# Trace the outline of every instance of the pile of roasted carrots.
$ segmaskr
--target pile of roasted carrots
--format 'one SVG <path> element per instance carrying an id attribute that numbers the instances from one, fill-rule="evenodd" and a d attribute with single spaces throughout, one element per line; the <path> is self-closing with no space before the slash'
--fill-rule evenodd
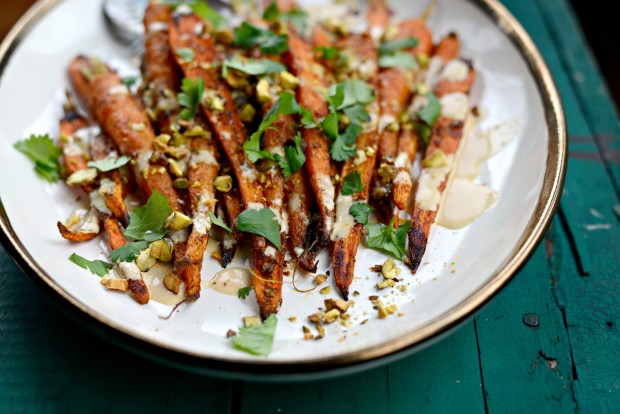
<path id="1" fill-rule="evenodd" d="M 69 184 L 85 189 L 96 212 L 94 219 L 87 214 L 57 227 L 64 238 L 78 242 L 96 237 L 101 221 L 113 252 L 135 250 L 118 263 L 130 293 L 141 304 L 149 301 L 149 292 L 140 272 L 154 260 L 171 261 L 173 266 L 163 283 L 172 293 L 182 291 L 189 300 L 199 298 L 202 260 L 210 235 L 218 234 L 222 267 L 232 261 L 238 242 L 249 242 L 252 247 L 251 273 L 262 318 L 278 311 L 282 301 L 283 269 L 290 260 L 310 272 L 316 272 L 318 251 L 330 248 L 334 281 L 346 300 L 353 280 L 356 254 L 364 234 L 369 234 L 367 244 L 405 260 L 415 273 L 421 262 L 469 110 L 467 98 L 475 76 L 472 64 L 460 58 L 458 37 L 452 33 L 435 44 L 423 18 L 394 22 L 384 0 L 369 1 L 365 28 L 354 30 L 336 17 L 318 22 L 290 1 L 277 0 L 233 29 L 204 4 L 173 6 L 153 0 L 144 14 L 145 44 L 142 83 L 134 95 L 115 71 L 95 57 L 78 56 L 69 64 L 69 75 L 75 90 L 102 131 L 84 139 L 84 128 L 92 127 L 68 99 L 60 126 L 64 170 Z M 139 193 L 144 202 L 163 196 L 168 203 L 162 233 L 155 238 L 150 230 L 139 232 L 123 201 L 129 193 Z M 91 161 L 128 158 L 124 167 L 92 170 Z M 421 173 L 413 179 L 412 171 L 417 154 L 421 154 Z M 374 209 L 380 223 L 370 224 L 367 215 Z M 146 223 L 153 213 L 143 210 L 139 219 Z"/>

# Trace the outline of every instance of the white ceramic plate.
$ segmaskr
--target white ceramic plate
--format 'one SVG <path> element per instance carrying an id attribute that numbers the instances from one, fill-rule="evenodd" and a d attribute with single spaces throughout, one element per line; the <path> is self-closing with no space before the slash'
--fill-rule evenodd
<path id="1" fill-rule="evenodd" d="M 337 324 L 327 326 L 327 336 L 319 341 L 303 341 L 302 328 L 306 317 L 320 307 L 324 298 L 319 292 L 299 293 L 293 290 L 289 279 L 285 281 L 282 307 L 272 353 L 266 358 L 258 358 L 232 348 L 225 332 L 239 327 L 243 316 L 258 314 L 253 295 L 245 301 L 206 289 L 196 303 L 184 307 L 167 321 L 159 317 L 170 312 L 170 307 L 153 302 L 141 307 L 128 296 L 107 291 L 99 284 L 99 279 L 67 260 L 73 251 L 87 258 L 105 258 L 106 247 L 100 239 L 75 246 L 60 238 L 55 223 L 66 218 L 77 205 L 76 194 L 61 183 L 51 185 L 36 177 L 31 161 L 12 148 L 13 143 L 35 132 L 58 136 L 57 122 L 62 115 L 63 90 L 68 86 L 66 71 L 68 62 L 78 53 L 101 56 L 125 75 L 136 71 L 128 49 L 114 41 L 107 31 L 100 10 L 100 0 L 46 0 L 37 4 L 13 31 L 1 48 L 0 104 L 0 196 L 4 210 L 1 222 L 6 246 L 27 271 L 72 304 L 74 313 L 91 315 L 90 323 L 102 324 L 166 351 L 168 356 L 180 355 L 198 363 L 215 363 L 224 370 L 228 364 L 242 370 L 256 364 L 292 365 L 295 372 L 314 366 L 331 367 L 366 361 L 423 343 L 468 317 L 502 287 L 528 256 L 540 238 L 554 210 L 563 180 L 566 147 L 563 117 L 557 93 L 537 50 L 515 20 L 495 1 L 440 0 L 429 24 L 436 40 L 453 30 L 458 33 L 463 43 L 462 55 L 474 60 L 479 75 L 473 92 L 476 103 L 487 111 L 486 126 L 517 118 L 523 126 L 513 141 L 484 164 L 480 180 L 501 194 L 496 206 L 466 228 L 456 231 L 435 227 L 422 266 L 415 276 L 402 266 L 407 292 L 394 289 L 383 301 L 397 304 L 402 315 L 379 320 L 367 296 L 379 294 L 373 285 L 380 279 L 368 269 L 386 258 L 378 252 L 360 247 L 352 290 L 360 292 L 351 311 L 353 324 L 349 329 Z M 426 2 L 391 1 L 399 19 L 419 15 Z M 215 260 L 206 257 L 202 277 L 208 280 L 221 268 Z M 321 256 L 320 270 L 325 271 L 330 261 Z M 298 317 L 296 322 L 287 321 L 290 316 Z"/>

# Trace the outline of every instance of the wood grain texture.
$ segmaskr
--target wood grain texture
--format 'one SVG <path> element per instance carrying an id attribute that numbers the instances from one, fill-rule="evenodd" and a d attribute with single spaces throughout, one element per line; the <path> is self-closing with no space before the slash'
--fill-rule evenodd
<path id="1" fill-rule="evenodd" d="M 118 348 L 84 330 L 58 311 L 33 284 L 29 283 L 9 257 L 4 249 L 0 247 L 0 412 L 167 412 L 191 412 L 199 407 L 202 412 L 220 413 L 229 411 L 231 382 L 200 377 L 159 365 Z M 79 273 L 78 277 L 98 277 Z"/>

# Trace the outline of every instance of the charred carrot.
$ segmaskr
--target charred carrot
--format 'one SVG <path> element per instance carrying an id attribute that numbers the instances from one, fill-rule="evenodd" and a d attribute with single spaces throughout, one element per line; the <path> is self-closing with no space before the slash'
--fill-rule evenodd
<path id="1" fill-rule="evenodd" d="M 444 190 L 450 173 L 452 160 L 456 153 L 463 134 L 464 123 L 469 111 L 467 94 L 470 90 L 475 78 L 475 70 L 464 61 L 460 61 L 459 65 L 464 65 L 464 73 L 457 77 L 444 78 L 439 81 L 436 88 L 442 107 L 442 113 L 433 128 L 423 162 L 424 167 L 421 173 L 412 214 L 412 225 L 408 233 L 409 249 L 409 256 L 413 272 L 417 270 L 425 252 L 431 227 L 435 220 L 439 206 L 440 197 Z M 436 176 L 444 177 L 437 181 Z M 424 191 L 419 190 L 424 187 Z"/>
<path id="2" fill-rule="evenodd" d="M 176 59 L 187 79 L 202 79 L 208 99 L 201 99 L 201 107 L 229 161 L 239 184 L 240 194 L 246 208 L 264 206 L 263 191 L 257 180 L 258 173 L 248 158 L 242 146 L 246 139 L 246 134 L 229 89 L 219 76 L 219 70 L 212 65 L 217 61 L 214 39 L 210 37 L 197 37 L 195 27 L 202 27 L 203 23 L 198 17 L 192 14 L 174 16 L 169 36 L 171 47 L 174 50 L 185 48 L 193 50 L 195 55 L 192 62 Z M 253 235 L 254 252 L 253 269 L 255 291 L 261 314 L 265 319 L 269 314 L 276 313 L 281 303 L 282 267 L 274 259 L 273 251 L 277 250 L 262 237 Z"/>
<path id="3" fill-rule="evenodd" d="M 168 133 L 172 119 L 179 111 L 179 107 L 175 94 L 178 84 L 178 79 L 171 53 L 168 38 L 169 27 L 172 17 L 172 8 L 168 5 L 151 1 L 145 12 L 144 18 L 145 40 L 144 69 L 144 82 L 140 90 L 142 101 L 148 111 L 149 115 L 156 125 L 158 133 Z"/>

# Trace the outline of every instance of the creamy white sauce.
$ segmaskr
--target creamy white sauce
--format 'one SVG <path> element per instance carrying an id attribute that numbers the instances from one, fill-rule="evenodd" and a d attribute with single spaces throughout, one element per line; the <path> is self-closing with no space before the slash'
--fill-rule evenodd
<path id="1" fill-rule="evenodd" d="M 247 209 L 250 210 L 260 210 L 266 207 L 265 206 L 263 203 L 251 202 L 249 204 L 248 202 Z"/>
<path id="2" fill-rule="evenodd" d="M 115 189 L 116 183 L 112 180 L 108 178 L 102 178 L 100 182 L 99 194 L 103 196 L 113 194 Z"/>
<path id="3" fill-rule="evenodd" d="M 275 258 L 277 253 L 277 252 L 276 248 L 272 246 L 267 246 L 264 251 L 264 255 L 268 257 Z"/>
<path id="4" fill-rule="evenodd" d="M 85 143 L 89 143 L 93 139 L 101 134 L 101 129 L 97 126 L 91 126 L 89 127 L 81 128 L 74 133 L 73 137 L 82 141 Z"/>
<path id="5" fill-rule="evenodd" d="M 424 83 L 426 83 L 432 90 L 437 83 L 442 69 L 445 62 L 440 58 L 435 56 L 430 59 L 429 62 L 424 79 Z"/>
<path id="6" fill-rule="evenodd" d="M 112 216 L 112 212 L 106 205 L 104 197 L 100 194 L 98 190 L 94 190 L 89 193 L 90 202 L 92 207 L 93 207 L 100 212 L 109 216 Z"/>
<path id="7" fill-rule="evenodd" d="M 190 168 L 196 168 L 197 164 L 201 163 L 209 165 L 217 166 L 219 165 L 211 150 L 202 150 L 192 154 L 190 160 Z"/>
<path id="8" fill-rule="evenodd" d="M 439 187 L 447 177 L 450 170 L 453 159 L 453 155 L 447 155 L 448 165 L 446 166 L 427 168 L 423 169 L 418 180 L 418 187 L 415 199 L 416 203 L 420 209 L 430 211 L 436 211 L 442 198 L 442 192 L 440 192 Z"/>
<path id="9" fill-rule="evenodd" d="M 331 240 L 337 240 L 345 238 L 349 233 L 351 229 L 356 223 L 354 218 L 349 213 L 350 208 L 354 202 L 352 195 L 343 195 L 339 194 L 336 200 L 336 219 L 333 231 L 331 235 Z"/>
<path id="10" fill-rule="evenodd" d="M 165 31 L 169 28 L 167 23 L 161 22 L 154 22 L 149 24 L 148 29 L 148 33 L 155 33 L 161 31 Z"/>
<path id="11" fill-rule="evenodd" d="M 411 163 L 409 159 L 409 155 L 408 153 L 403 151 L 398 154 L 394 162 L 394 166 L 397 168 L 407 168 Z"/>
<path id="12" fill-rule="evenodd" d="M 153 151 L 151 150 L 146 149 L 139 151 L 136 158 L 137 168 L 138 172 L 142 175 L 144 171 L 148 171 L 148 170 L 150 163 L 150 159 L 153 153 Z"/>
<path id="13" fill-rule="evenodd" d="M 232 137 L 231 133 L 229 131 L 225 131 L 221 133 L 221 138 L 226 140 L 230 140 Z"/>
<path id="14" fill-rule="evenodd" d="M 179 243 L 186 242 L 188 239 L 188 232 L 187 228 L 178 231 L 170 232 L 169 236 L 173 243 Z"/>
<path id="15" fill-rule="evenodd" d="M 317 177 L 317 181 L 320 192 L 320 196 L 324 207 L 329 213 L 333 212 L 335 205 L 335 188 L 332 182 L 330 177 L 326 175 L 322 175 Z M 333 220 L 329 214 L 325 222 L 326 230 L 331 233 L 332 228 L 333 224 Z"/>
<path id="16" fill-rule="evenodd" d="M 469 65 L 465 62 L 459 59 L 455 59 L 448 62 L 444 67 L 440 75 L 439 79 L 452 82 L 458 82 L 463 81 L 467 78 L 469 71 Z"/>
<path id="17" fill-rule="evenodd" d="M 184 289 L 184 283 L 181 284 L 178 294 L 175 294 L 166 288 L 163 282 L 165 277 L 171 270 L 172 265 L 159 262 L 146 272 L 142 272 L 142 279 L 146 284 L 149 291 L 150 300 L 169 306 L 174 306 L 185 300 Z"/>
<path id="18" fill-rule="evenodd" d="M 257 177 L 255 169 L 246 164 L 242 164 L 240 167 L 242 174 L 241 174 L 244 179 L 252 182 L 256 180 Z"/>
<path id="19" fill-rule="evenodd" d="M 379 118 L 379 122 L 378 127 L 379 133 L 383 132 L 390 124 L 397 122 L 396 118 L 392 115 L 388 114 L 384 114 Z"/>
<path id="20" fill-rule="evenodd" d="M 204 283 L 203 287 L 212 289 L 223 294 L 233 296 L 238 296 L 239 289 L 250 286 L 252 286 L 253 280 L 252 274 L 248 269 L 239 267 L 230 267 L 220 271 L 210 280 Z"/>
<path id="21" fill-rule="evenodd" d="M 458 121 L 464 121 L 469 111 L 469 101 L 468 96 L 460 92 L 446 94 L 440 98 L 441 111 L 441 115 L 450 119 Z"/>
<path id="22" fill-rule="evenodd" d="M 405 171 L 399 171 L 395 178 L 394 179 L 393 183 L 398 185 L 407 183 L 411 183 L 411 179 L 410 174 Z"/>
<path id="23" fill-rule="evenodd" d="M 451 183 L 449 188 L 446 191 L 446 197 L 442 202 L 442 206 L 437 220 L 439 225 L 451 229 L 459 229 L 465 227 L 494 206 L 499 197 L 498 193 L 483 185 L 475 183 L 467 179 L 456 177 Z"/>
<path id="24" fill-rule="evenodd" d="M 118 272 L 117 273 L 120 277 L 131 280 L 142 280 L 142 275 L 140 270 L 135 262 L 119 262 L 116 264 Z"/>
<path id="25" fill-rule="evenodd" d="M 118 84 L 108 89 L 108 94 L 111 95 L 129 95 L 129 90 L 126 85 L 122 84 Z"/>

